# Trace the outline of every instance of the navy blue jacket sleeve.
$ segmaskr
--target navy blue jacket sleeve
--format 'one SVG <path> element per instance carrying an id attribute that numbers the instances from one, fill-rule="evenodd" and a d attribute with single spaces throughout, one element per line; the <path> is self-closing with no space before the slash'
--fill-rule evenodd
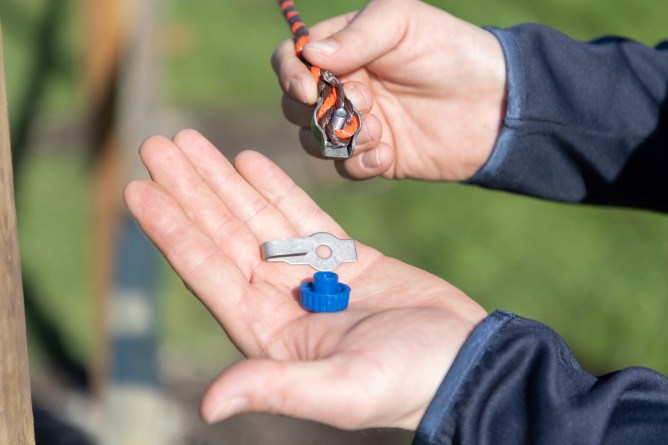
<path id="1" fill-rule="evenodd" d="M 461 350 L 428 409 L 417 431 L 414 445 L 456 444 L 497 445 L 533 443 L 540 444 L 651 444 L 668 443 L 668 379 L 657 372 L 643 368 L 630 368 L 600 377 L 596 377 L 582 370 L 564 341 L 545 325 L 497 310 L 478 326 Z"/>
<path id="2" fill-rule="evenodd" d="M 629 40 L 609 37 L 587 43 L 574 40 L 552 29 L 537 25 L 522 25 L 506 30 L 489 28 L 502 45 L 507 67 L 508 90 L 507 111 L 497 143 L 487 163 L 468 182 L 486 187 L 514 192 L 560 201 L 636 207 L 666 212 L 668 208 L 668 81 L 668 41 L 653 49 Z"/>

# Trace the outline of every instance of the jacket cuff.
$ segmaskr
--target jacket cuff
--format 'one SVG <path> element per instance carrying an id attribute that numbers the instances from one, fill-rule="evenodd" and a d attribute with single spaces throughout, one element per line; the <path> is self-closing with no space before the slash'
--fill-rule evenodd
<path id="1" fill-rule="evenodd" d="M 517 131 L 508 123 L 521 121 L 525 102 L 525 79 L 524 64 L 519 46 L 511 32 L 507 30 L 491 27 L 485 27 L 485 29 L 493 34 L 501 45 L 505 60 L 507 85 L 506 112 L 499 135 L 488 160 L 475 175 L 464 182 L 483 186 L 488 186 L 504 162 L 512 146 Z"/>

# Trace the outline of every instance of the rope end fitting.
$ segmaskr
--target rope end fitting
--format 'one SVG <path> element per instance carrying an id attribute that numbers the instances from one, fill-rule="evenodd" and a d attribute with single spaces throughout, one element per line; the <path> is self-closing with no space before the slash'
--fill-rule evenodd
<path id="1" fill-rule="evenodd" d="M 314 78 L 318 84 L 319 100 L 313 112 L 312 125 L 312 130 L 320 145 L 322 156 L 328 158 L 345 159 L 353 156 L 356 139 L 362 127 L 362 120 L 361 116 L 346 97 L 341 83 L 333 74 L 310 64 L 303 57 L 302 52 L 305 45 L 310 41 L 309 32 L 294 5 L 294 0 L 278 0 L 278 4 L 291 29 L 294 39 L 296 55 L 309 67 Z"/>
<path id="2" fill-rule="evenodd" d="M 311 123 L 312 131 L 320 145 L 322 156 L 327 158 L 342 159 L 353 157 L 356 139 L 361 129 L 361 117 L 358 111 L 353 109 L 353 120 L 357 122 L 357 128 L 351 136 L 343 140 L 339 139 L 334 140 L 328 136 L 326 129 L 321 126 L 316 118 L 318 107 L 316 105 Z M 334 112 L 332 121 L 340 123 L 341 117 L 335 116 L 342 113 Z"/>
<path id="3" fill-rule="evenodd" d="M 320 145 L 322 156 L 327 158 L 344 159 L 353 157 L 356 139 L 362 129 L 362 119 L 360 114 L 346 97 L 341 83 L 334 75 L 327 71 L 318 69 L 320 76 L 318 87 L 319 93 L 319 99 L 313 112 L 311 123 L 312 131 Z"/>

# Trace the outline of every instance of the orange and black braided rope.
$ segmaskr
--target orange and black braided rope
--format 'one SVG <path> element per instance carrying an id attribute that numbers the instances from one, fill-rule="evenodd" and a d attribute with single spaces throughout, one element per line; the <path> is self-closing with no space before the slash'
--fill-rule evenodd
<path id="1" fill-rule="evenodd" d="M 354 140 L 360 129 L 362 124 L 360 115 L 354 108 L 352 104 L 346 97 L 341 82 L 331 73 L 307 62 L 302 55 L 302 49 L 310 40 L 308 28 L 304 24 L 299 13 L 296 9 L 292 0 L 278 0 L 279 6 L 292 31 L 294 37 L 296 54 L 309 68 L 318 85 L 319 100 L 313 118 L 315 127 L 314 132 L 324 132 L 324 138 L 319 137 L 323 146 L 323 154 L 326 147 L 340 148 L 348 147 L 347 157 L 351 156 L 354 148 Z"/>

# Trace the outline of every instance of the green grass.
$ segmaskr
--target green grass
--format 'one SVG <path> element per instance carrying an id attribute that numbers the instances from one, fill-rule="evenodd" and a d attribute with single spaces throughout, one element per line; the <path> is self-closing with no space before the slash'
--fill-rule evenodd
<path id="1" fill-rule="evenodd" d="M 93 252 L 91 247 L 92 233 L 90 178 L 83 158 L 74 154 L 59 154 L 54 152 L 31 156 L 23 175 L 17 182 L 17 206 L 23 273 L 34 290 L 35 304 L 41 308 L 49 321 L 55 324 L 75 358 L 86 361 L 92 346 L 94 327 L 92 316 L 92 272 L 91 263 Z M 29 339 L 38 354 L 37 339 L 32 337 L 29 331 Z"/>
<path id="2" fill-rule="evenodd" d="M 663 327 L 668 308 L 668 217 L 646 212 L 561 205 L 460 185 L 378 181 L 361 183 L 337 182 L 311 186 L 308 191 L 358 240 L 447 279 L 492 310 L 502 308 L 547 323 L 563 335 L 590 369 L 600 372 L 640 363 L 668 374 L 668 341 Z M 274 3 L 263 0 L 204 2 L 169 0 L 161 13 L 161 101 L 170 107 L 262 111 L 277 104 L 281 94 L 268 62 L 275 44 L 290 34 Z M 50 147 L 50 151 L 31 154 L 20 182 L 19 215 L 24 271 L 38 289 L 39 301 L 58 326 L 75 355 L 85 361 L 92 347 L 90 175 L 84 160 L 73 152 L 58 155 L 59 147 Z M 430 2 L 476 24 L 507 26 L 522 22 L 538 22 L 554 26 L 582 40 L 605 34 L 627 35 L 652 45 L 665 36 L 668 3 L 649 0 L 634 1 L 518 0 L 503 2 L 472 0 L 466 2 L 440 1 Z M 214 369 L 232 356 L 229 348 L 220 329 L 171 273 L 166 271 L 161 293 L 162 327 L 165 351 Z M 0 4 L 5 36 L 5 51 L 11 112 L 15 110 L 27 89 L 26 79 L 35 57 L 35 34 L 47 0 L 13 0 Z M 81 115 L 81 94 L 78 88 L 75 21 L 70 17 L 59 32 L 55 65 L 41 112 L 53 118 L 71 119 Z M 363 6 L 363 2 L 349 0 L 333 2 L 298 2 L 307 25 Z"/>

